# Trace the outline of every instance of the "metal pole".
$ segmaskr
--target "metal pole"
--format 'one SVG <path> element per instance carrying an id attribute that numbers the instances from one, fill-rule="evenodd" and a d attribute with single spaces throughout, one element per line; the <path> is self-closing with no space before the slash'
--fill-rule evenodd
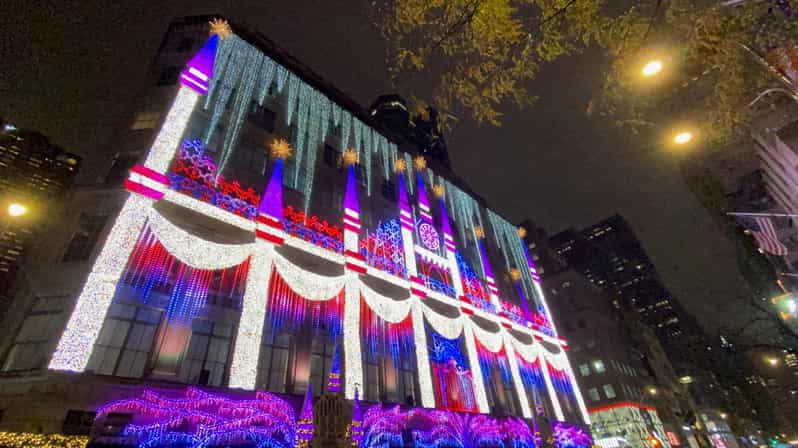
<path id="1" fill-rule="evenodd" d="M 738 216 L 771 217 L 794 218 L 798 218 L 798 214 L 778 213 L 756 213 L 734 212 L 727 212 L 726 215 L 733 216 Z"/>

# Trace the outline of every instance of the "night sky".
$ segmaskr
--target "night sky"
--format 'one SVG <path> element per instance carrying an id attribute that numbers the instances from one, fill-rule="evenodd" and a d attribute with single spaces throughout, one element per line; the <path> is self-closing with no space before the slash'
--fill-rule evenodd
<path id="1" fill-rule="evenodd" d="M 731 248 L 681 180 L 676 157 L 644 137 L 631 138 L 607 122 L 584 115 L 586 104 L 601 78 L 602 59 L 592 51 L 545 68 L 529 90 L 540 98 L 534 106 L 521 111 L 507 108 L 502 127 L 479 126 L 464 117 L 447 138 L 454 168 L 499 211 L 517 221 L 530 217 L 553 234 L 570 226 L 580 229 L 617 212 L 628 218 L 674 296 L 710 331 L 718 328 L 737 313 L 728 304 L 745 293 L 745 284 L 737 271 Z M 389 92 L 381 40 L 373 26 L 371 2 L 319 0 L 213 2 L 209 1 L 127 2 L 54 1 L 50 2 L 6 0 L 0 20 L 0 115 L 23 127 L 39 130 L 68 150 L 87 156 L 96 148 L 113 144 L 110 133 L 128 124 L 133 112 L 126 104 L 142 89 L 143 77 L 171 18 L 176 16 L 218 13 L 257 28 L 366 107 L 378 94 Z"/>

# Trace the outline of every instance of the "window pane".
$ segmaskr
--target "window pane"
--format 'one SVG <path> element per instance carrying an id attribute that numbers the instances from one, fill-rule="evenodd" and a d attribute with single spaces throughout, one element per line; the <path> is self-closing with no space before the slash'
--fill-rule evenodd
<path id="1" fill-rule="evenodd" d="M 608 399 L 609 398 L 614 398 L 616 395 L 615 391 L 612 385 L 610 384 L 607 384 L 603 385 L 604 392 Z"/>

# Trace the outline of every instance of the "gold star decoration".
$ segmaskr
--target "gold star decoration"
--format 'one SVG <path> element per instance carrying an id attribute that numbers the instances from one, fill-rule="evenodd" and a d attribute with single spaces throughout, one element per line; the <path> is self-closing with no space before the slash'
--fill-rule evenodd
<path id="1" fill-rule="evenodd" d="M 521 275 L 520 270 L 516 268 L 512 268 L 511 270 L 510 268 L 509 274 L 510 278 L 514 281 L 518 281 L 520 279 Z"/>
<path id="2" fill-rule="evenodd" d="M 216 35 L 223 40 L 229 38 L 232 33 L 231 28 L 227 20 L 222 19 L 218 18 L 215 18 L 209 21 L 210 29 L 210 35 Z"/>
<path id="3" fill-rule="evenodd" d="M 444 193 L 444 189 L 443 185 L 439 184 L 433 186 L 433 191 L 436 197 L 439 198 L 443 197 Z"/>
<path id="4" fill-rule="evenodd" d="M 284 139 L 279 138 L 273 141 L 270 146 L 270 153 L 274 158 L 281 159 L 289 159 L 292 153 L 292 149 L 289 143 Z"/>
<path id="5" fill-rule="evenodd" d="M 485 237 L 484 230 L 479 226 L 475 226 L 473 230 L 474 234 L 477 239 L 482 239 Z"/>
<path id="6" fill-rule="evenodd" d="M 394 170 L 397 174 L 398 173 L 404 172 L 407 168 L 407 164 L 405 160 L 403 159 L 397 159 L 394 163 Z"/>
<path id="7" fill-rule="evenodd" d="M 345 166 L 347 166 L 358 163 L 358 156 L 357 152 L 353 149 L 352 148 L 348 148 L 344 151 L 343 158 L 343 162 Z"/>
<path id="8" fill-rule="evenodd" d="M 519 226 L 517 230 L 518 235 L 521 239 L 522 238 L 526 237 L 527 233 L 527 231 L 523 226 Z"/>
<path id="9" fill-rule="evenodd" d="M 427 164 L 426 159 L 422 156 L 417 156 L 413 161 L 414 166 L 416 170 L 420 171 L 426 168 Z"/>

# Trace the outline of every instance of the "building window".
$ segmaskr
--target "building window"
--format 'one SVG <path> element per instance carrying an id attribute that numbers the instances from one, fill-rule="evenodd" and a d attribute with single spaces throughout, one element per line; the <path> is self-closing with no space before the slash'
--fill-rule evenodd
<path id="1" fill-rule="evenodd" d="M 595 402 L 600 400 L 600 397 L 598 389 L 594 388 L 592 388 L 588 390 L 588 395 L 591 401 Z"/>
<path id="2" fill-rule="evenodd" d="M 248 115 L 248 120 L 255 125 L 269 133 L 273 133 L 277 114 L 268 108 L 259 104 L 255 101 L 252 101 Z"/>
<path id="3" fill-rule="evenodd" d="M 89 435 L 95 420 L 96 412 L 69 409 L 67 412 L 62 429 L 62 434 L 69 435 Z"/>
<path id="4" fill-rule="evenodd" d="M 66 252 L 62 258 L 62 262 L 84 261 L 89 259 L 108 218 L 108 214 L 93 214 L 81 213 L 78 222 L 77 228 L 72 237 L 68 245 Z"/>
<path id="5" fill-rule="evenodd" d="M 588 364 L 580 364 L 579 367 L 579 369 L 581 376 L 589 376 L 590 374 L 590 369 Z"/>
<path id="6" fill-rule="evenodd" d="M 144 371 L 149 359 L 158 325 L 161 319 L 161 311 L 133 305 L 115 303 L 110 306 L 106 320 L 96 342 L 87 369 L 99 374 L 135 378 L 140 378 L 144 376 Z"/>
<path id="7" fill-rule="evenodd" d="M 132 153 L 128 153 L 126 154 L 117 154 L 105 179 L 105 183 L 111 185 L 117 185 L 122 184 L 125 179 L 129 176 L 129 171 L 138 161 L 140 155 Z"/>
<path id="8" fill-rule="evenodd" d="M 398 401 L 402 402 L 406 405 L 413 406 L 416 402 L 416 384 L 415 380 L 416 376 L 415 360 L 411 357 L 401 357 L 399 363 L 397 375 L 397 391 Z"/>
<path id="9" fill-rule="evenodd" d="M 614 388 L 611 384 L 606 384 L 602 386 L 605 394 L 608 399 L 616 398 L 616 394 Z"/>
<path id="10" fill-rule="evenodd" d="M 341 160 L 341 152 L 337 150 L 337 149 L 330 145 L 324 145 L 324 154 L 323 156 L 325 164 L 329 166 L 338 167 Z"/>
<path id="11" fill-rule="evenodd" d="M 179 53 L 184 53 L 190 51 L 195 43 L 195 39 L 191 37 L 185 37 L 181 39 L 176 47 L 176 51 Z"/>
<path id="12" fill-rule="evenodd" d="M 276 336 L 269 334 L 264 334 L 260 357 L 261 361 L 260 382 L 259 388 L 279 393 L 285 393 L 287 390 L 287 385 L 289 381 L 289 370 L 293 349 L 293 342 L 291 334 L 280 334 Z"/>
<path id="13" fill-rule="evenodd" d="M 593 361 L 593 367 L 597 374 L 598 373 L 602 373 L 606 371 L 606 368 L 602 360 L 598 359 Z"/>
<path id="14" fill-rule="evenodd" d="M 335 350 L 335 344 L 329 341 L 325 341 L 322 337 L 317 337 L 313 339 L 311 350 L 311 359 L 310 382 L 312 383 L 314 396 L 319 396 L 326 392 L 328 386 L 327 381 L 332 365 L 332 361 Z"/>
<path id="15" fill-rule="evenodd" d="M 37 297 L 34 301 L 33 305 L 23 321 L 3 366 L 3 371 L 9 372 L 14 371 L 27 371 L 45 368 L 51 349 L 51 342 L 57 337 L 62 325 L 61 313 L 67 296 L 50 296 L 48 297 Z"/>
<path id="16" fill-rule="evenodd" d="M 159 76 L 157 83 L 158 86 L 172 85 L 176 84 L 179 74 L 179 67 L 173 66 L 163 68 Z"/>
<path id="17" fill-rule="evenodd" d="M 133 123 L 130 128 L 132 130 L 143 130 L 154 129 L 156 126 L 161 113 L 158 112 L 140 112 L 135 116 Z"/>
<path id="18" fill-rule="evenodd" d="M 233 325 L 199 319 L 195 319 L 192 324 L 192 331 L 188 348 L 179 373 L 179 379 L 184 382 L 204 385 L 219 386 L 223 385 L 233 332 Z"/>

